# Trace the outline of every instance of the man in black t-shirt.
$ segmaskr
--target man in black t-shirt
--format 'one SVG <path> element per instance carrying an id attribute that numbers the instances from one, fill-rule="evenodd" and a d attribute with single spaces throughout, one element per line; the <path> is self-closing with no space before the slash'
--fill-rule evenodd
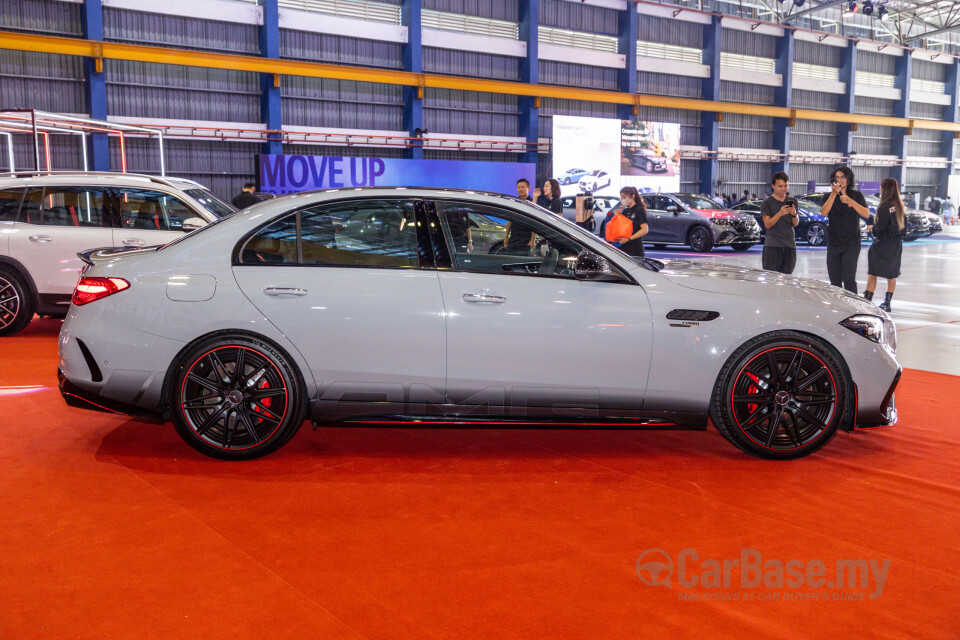
<path id="1" fill-rule="evenodd" d="M 762 220 L 766 233 L 762 257 L 763 269 L 792 275 L 796 262 L 795 228 L 798 224 L 797 207 L 796 200 L 787 196 L 789 186 L 787 173 L 778 171 L 772 176 L 773 195 L 766 198 L 761 205 Z"/>
<path id="2" fill-rule="evenodd" d="M 518 222 L 511 221 L 507 223 L 504 241 L 504 250 L 509 253 L 531 255 L 536 248 L 535 232 L 531 229 Z M 530 183 L 524 178 L 517 180 L 517 192 L 519 198 L 528 201 L 534 201 L 530 194 Z"/>
<path id="3" fill-rule="evenodd" d="M 243 189 L 238 195 L 233 198 L 232 203 L 237 209 L 241 210 L 258 203 L 259 199 L 253 194 L 257 186 L 251 182 L 243 185 Z"/>
<path id="4" fill-rule="evenodd" d="M 829 223 L 827 258 L 827 267 L 831 285 L 840 286 L 855 294 L 857 293 L 856 272 L 861 246 L 860 242 L 859 217 L 868 218 L 870 214 L 862 193 L 853 189 L 854 176 L 852 170 L 845 166 L 841 166 L 833 172 L 831 193 L 821 208 L 821 214 L 828 217 Z"/>

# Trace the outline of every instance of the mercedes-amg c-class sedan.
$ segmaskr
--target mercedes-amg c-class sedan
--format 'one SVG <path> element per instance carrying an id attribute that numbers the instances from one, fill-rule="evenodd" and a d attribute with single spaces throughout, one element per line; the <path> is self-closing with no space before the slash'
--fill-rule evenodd
<path id="1" fill-rule="evenodd" d="M 478 424 L 494 422 L 678 429 L 706 428 L 709 417 L 727 440 L 748 453 L 767 458 L 797 458 L 819 449 L 840 429 L 892 424 L 897 418 L 893 396 L 900 374 L 893 321 L 869 302 L 828 284 L 739 267 L 632 258 L 568 221 L 528 202 L 493 194 L 439 189 L 376 188 L 303 193 L 261 203 L 161 247 L 83 252 L 88 267 L 78 283 L 59 340 L 60 388 L 69 405 L 170 419 L 185 442 L 207 455 L 230 459 L 254 458 L 274 451 L 290 440 L 307 417 L 318 425 L 348 419 L 395 422 Z"/>

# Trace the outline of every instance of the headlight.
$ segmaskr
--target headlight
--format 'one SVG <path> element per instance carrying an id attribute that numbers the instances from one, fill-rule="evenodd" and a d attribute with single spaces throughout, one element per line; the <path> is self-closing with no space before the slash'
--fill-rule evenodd
<path id="1" fill-rule="evenodd" d="M 886 347 L 895 353 L 897 348 L 896 331 L 893 321 L 870 315 L 855 315 L 839 323 L 843 326 L 867 339 Z"/>
<path id="2" fill-rule="evenodd" d="M 733 224 L 732 220 L 725 218 L 711 218 L 711 223 L 722 226 L 729 226 Z"/>

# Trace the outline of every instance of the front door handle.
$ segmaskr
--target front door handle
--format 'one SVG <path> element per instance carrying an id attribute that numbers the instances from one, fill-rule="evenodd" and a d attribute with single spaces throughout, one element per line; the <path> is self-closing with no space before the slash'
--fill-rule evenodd
<path id="1" fill-rule="evenodd" d="M 462 301 L 469 303 L 480 303 L 503 304 L 508 300 L 504 297 L 488 294 L 466 293 L 462 295 Z"/>
<path id="2" fill-rule="evenodd" d="M 51 241 L 54 239 L 48 235 L 32 235 L 27 237 L 29 240 L 38 243 L 46 243 Z"/>
<path id="3" fill-rule="evenodd" d="M 263 289 L 263 293 L 268 296 L 282 296 L 284 295 L 301 296 L 307 295 L 308 290 L 294 287 L 267 287 Z"/>
<path id="4" fill-rule="evenodd" d="M 144 241 L 139 239 L 134 238 L 132 239 L 126 239 L 122 240 L 123 246 L 142 246 L 144 243 Z"/>

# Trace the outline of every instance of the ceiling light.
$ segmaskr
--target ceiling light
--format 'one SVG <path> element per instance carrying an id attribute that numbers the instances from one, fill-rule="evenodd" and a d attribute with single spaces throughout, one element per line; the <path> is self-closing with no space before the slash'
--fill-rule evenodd
<path id="1" fill-rule="evenodd" d="M 872 0 L 866 0 L 863 4 L 862 14 L 869 16 L 872 15 L 874 11 L 874 6 Z"/>
<path id="2" fill-rule="evenodd" d="M 805 1 L 806 0 L 794 0 L 794 5 L 799 8 L 800 7 L 802 7 Z"/>
<path id="3" fill-rule="evenodd" d="M 859 10 L 859 6 L 856 0 L 851 0 L 848 4 L 848 9 L 851 13 L 855 13 Z"/>
<path id="4" fill-rule="evenodd" d="M 877 11 L 877 17 L 882 21 L 888 20 L 889 16 L 888 12 L 885 6 L 880 6 Z"/>

